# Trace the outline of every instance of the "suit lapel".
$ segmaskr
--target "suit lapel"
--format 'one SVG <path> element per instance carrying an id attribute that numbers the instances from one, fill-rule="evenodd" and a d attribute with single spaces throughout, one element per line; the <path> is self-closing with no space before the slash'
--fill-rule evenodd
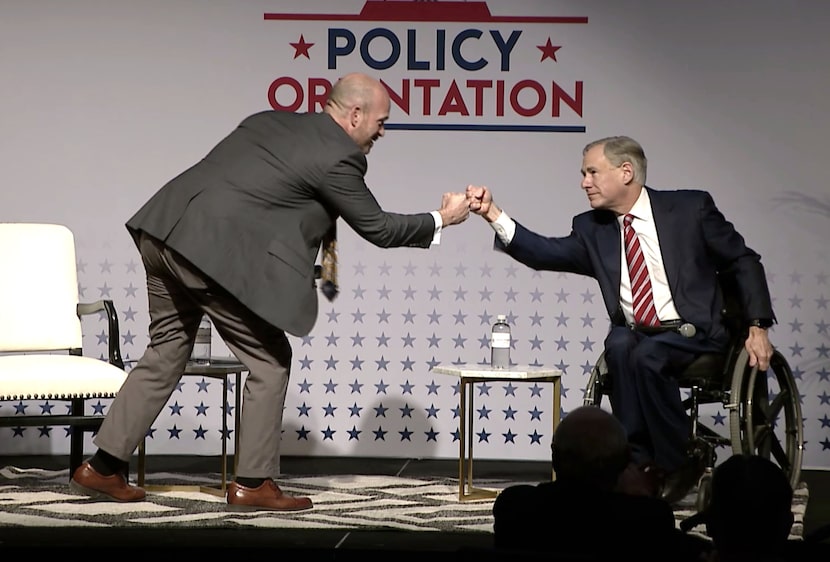
<path id="1" fill-rule="evenodd" d="M 613 214 L 609 213 L 609 219 L 604 221 L 600 224 L 596 234 L 599 255 L 604 256 L 603 260 L 609 277 L 608 281 L 614 289 L 609 293 L 616 296 L 612 304 L 609 300 L 609 311 L 613 310 L 614 306 L 617 306 L 619 302 L 619 291 L 621 279 L 621 271 L 620 266 L 622 257 L 621 250 L 621 234 L 618 222 L 616 218 Z"/>
<path id="2" fill-rule="evenodd" d="M 672 295 L 678 294 L 676 285 L 680 277 L 679 272 L 679 266 L 676 259 L 677 253 L 669 250 L 679 246 L 679 233 L 671 225 L 677 222 L 672 218 L 676 208 L 670 197 L 664 197 L 664 194 L 648 188 L 651 204 L 653 217 L 658 237 L 664 268 Z"/>

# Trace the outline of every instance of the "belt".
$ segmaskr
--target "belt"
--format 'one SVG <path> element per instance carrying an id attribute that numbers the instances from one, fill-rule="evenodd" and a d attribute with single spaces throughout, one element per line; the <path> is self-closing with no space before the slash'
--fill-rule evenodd
<path id="1" fill-rule="evenodd" d="M 668 332 L 675 332 L 687 338 L 693 337 L 696 333 L 696 329 L 694 325 L 681 319 L 662 321 L 659 326 L 651 326 L 628 324 L 629 329 L 641 333 L 648 335 L 653 335 Z"/>

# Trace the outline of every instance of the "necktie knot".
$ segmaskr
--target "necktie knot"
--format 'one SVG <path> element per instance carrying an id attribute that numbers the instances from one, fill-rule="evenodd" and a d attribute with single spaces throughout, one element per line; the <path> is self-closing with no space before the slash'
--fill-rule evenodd
<path id="1" fill-rule="evenodd" d="M 624 224 L 626 227 L 630 227 L 633 221 L 634 217 L 633 215 L 629 213 L 624 216 Z"/>

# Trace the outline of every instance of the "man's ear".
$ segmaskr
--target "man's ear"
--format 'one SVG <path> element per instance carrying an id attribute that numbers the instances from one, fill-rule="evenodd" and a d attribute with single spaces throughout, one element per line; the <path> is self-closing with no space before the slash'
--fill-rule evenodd
<path id="1" fill-rule="evenodd" d="M 629 162 L 623 162 L 620 168 L 623 174 L 623 183 L 628 184 L 632 182 L 634 178 L 634 174 L 633 165 Z"/>
<path id="2" fill-rule="evenodd" d="M 349 116 L 349 122 L 352 128 L 357 128 L 362 118 L 363 113 L 361 106 L 356 106 L 351 109 Z"/>

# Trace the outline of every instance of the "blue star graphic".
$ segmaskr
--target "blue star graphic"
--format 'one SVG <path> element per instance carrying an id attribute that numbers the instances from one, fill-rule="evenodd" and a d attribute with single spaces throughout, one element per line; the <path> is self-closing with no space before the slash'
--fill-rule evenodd
<path id="1" fill-rule="evenodd" d="M 441 314 L 439 314 L 433 309 L 432 313 L 429 313 L 428 316 L 429 320 L 429 324 L 434 324 L 432 323 L 440 324 L 440 320 Z"/>
<path id="2" fill-rule="evenodd" d="M 412 418 L 411 413 L 414 410 L 407 404 L 409 403 L 405 403 L 404 407 L 400 408 L 401 412 L 401 418 L 408 417 Z"/>
<path id="3" fill-rule="evenodd" d="M 515 438 L 518 434 L 514 434 L 509 428 L 508 431 L 509 432 L 501 434 L 504 436 L 504 443 L 515 443 Z"/>
<path id="4" fill-rule="evenodd" d="M 512 409 L 512 407 L 508 405 L 508 409 L 504 410 L 502 410 L 505 415 L 505 420 L 510 419 L 516 420 L 515 419 L 515 415 L 517 412 L 516 410 Z"/>
<path id="5" fill-rule="evenodd" d="M 335 393 L 336 393 L 336 386 L 338 386 L 338 384 L 333 382 L 331 378 L 330 378 L 327 383 L 324 383 L 325 389 L 325 394 L 330 393 L 328 392 Z"/>
<path id="6" fill-rule="evenodd" d="M 440 385 L 436 384 L 434 380 L 432 380 L 429 384 L 425 385 L 428 391 L 427 394 L 429 395 L 433 394 L 438 395 L 438 391 L 440 387 Z"/>
<path id="7" fill-rule="evenodd" d="M 356 355 L 354 359 L 350 360 L 351 364 L 352 370 L 362 370 L 362 365 L 364 361 L 359 358 L 360 357 Z"/>
<path id="8" fill-rule="evenodd" d="M 477 410 L 479 417 L 478 419 L 489 419 L 489 413 L 492 411 L 489 409 L 485 407 L 487 406 L 483 406 Z"/>
<path id="9" fill-rule="evenodd" d="M 388 370 L 387 367 L 389 363 L 389 361 L 385 359 L 383 355 L 382 355 L 380 359 L 375 361 L 378 369 L 387 370 Z"/>
<path id="10" fill-rule="evenodd" d="M 181 416 L 181 412 L 184 406 L 180 406 L 177 401 L 172 405 L 168 406 L 171 410 L 170 416 L 174 416 L 172 415 L 177 415 Z"/>
<path id="11" fill-rule="evenodd" d="M 390 276 L 391 266 L 389 266 L 385 261 L 380 265 L 378 266 L 380 275 L 383 276 Z"/>
<path id="12" fill-rule="evenodd" d="M 417 268 L 409 261 L 405 267 L 404 265 L 404 275 L 407 276 L 415 276 L 415 273 Z"/>
<path id="13" fill-rule="evenodd" d="M 339 361 L 335 359 L 334 359 L 332 355 L 330 355 L 330 356 L 326 361 L 325 359 L 326 366 L 326 370 L 332 369 L 336 370 L 336 366 Z"/>
<path id="14" fill-rule="evenodd" d="M 305 378 L 301 383 L 297 383 L 300 388 L 300 393 L 307 392 L 305 393 L 310 393 L 310 389 L 313 384 L 308 382 Z"/>
<path id="15" fill-rule="evenodd" d="M 404 300 L 415 300 L 414 297 L 417 291 L 411 288 L 413 287 L 409 286 L 407 287 L 408 288 L 403 290 L 404 296 Z"/>
<path id="16" fill-rule="evenodd" d="M 208 393 L 208 387 L 209 387 L 211 383 L 202 378 L 201 381 L 197 382 L 196 384 L 198 388 L 198 392 L 203 392 Z"/>
<path id="17" fill-rule="evenodd" d="M 301 370 L 309 369 L 310 370 L 311 369 L 311 365 L 314 361 L 307 356 L 309 355 L 305 355 L 304 358 L 300 359 Z"/>
<path id="18" fill-rule="evenodd" d="M 534 434 L 528 434 L 528 438 L 529 436 L 532 444 L 541 444 L 541 439 L 543 436 L 543 434 L 539 434 L 535 429 L 533 433 Z"/>
<path id="19" fill-rule="evenodd" d="M 50 404 L 49 403 L 48 401 L 42 404 L 41 405 L 41 414 L 51 414 L 52 410 L 55 406 Z"/>
<path id="20" fill-rule="evenodd" d="M 53 428 L 48 426 L 43 426 L 38 428 L 39 432 L 39 436 L 37 437 L 50 437 L 51 432 Z"/>
<path id="21" fill-rule="evenodd" d="M 435 408 L 434 404 L 431 404 L 430 407 L 425 409 L 425 410 L 427 414 L 427 418 L 428 420 L 431 416 L 437 419 L 437 413 L 441 410 L 437 408 Z"/>
<path id="22" fill-rule="evenodd" d="M 195 435 L 194 439 L 201 439 L 205 440 L 205 435 L 207 432 L 207 430 L 203 428 L 200 423 L 200 425 L 197 429 L 193 429 Z"/>
<path id="23" fill-rule="evenodd" d="M 406 336 L 401 337 L 401 338 L 403 342 L 403 347 L 414 347 L 413 342 L 414 342 L 416 338 L 414 338 L 408 331 L 406 335 Z"/>
<path id="24" fill-rule="evenodd" d="M 310 335 L 307 335 L 302 337 L 302 346 L 311 346 L 314 336 Z"/>
<path id="25" fill-rule="evenodd" d="M 541 344 L 545 341 L 538 338 L 538 335 L 534 335 L 533 339 L 529 340 L 531 344 L 531 350 L 536 349 L 542 350 L 541 349 Z"/>
<path id="26" fill-rule="evenodd" d="M 479 394 L 479 396 L 489 396 L 490 389 L 493 387 L 489 384 L 485 382 L 483 382 L 478 384 Z"/>
<path id="27" fill-rule="evenodd" d="M 336 432 L 337 431 L 331 429 L 329 425 L 325 430 L 320 430 L 323 435 L 323 441 L 328 440 L 326 439 L 334 441 L 333 440 L 333 436 Z"/>
<path id="28" fill-rule="evenodd" d="M 462 287 L 460 285 L 454 292 L 455 296 L 455 300 L 458 301 L 458 300 L 465 301 L 466 299 L 466 293 L 469 292 Z"/>
<path id="29" fill-rule="evenodd" d="M 298 435 L 297 439 L 300 440 L 308 440 L 308 436 L 310 432 L 310 430 L 305 428 L 303 424 L 299 430 L 295 430 Z"/>
<path id="30" fill-rule="evenodd" d="M 534 409 L 527 412 L 531 415 L 531 421 L 536 420 L 542 421 L 541 420 L 541 414 L 544 413 L 537 408 L 539 407 L 534 406 Z"/>
<path id="31" fill-rule="evenodd" d="M 309 412 L 311 409 L 310 405 L 309 407 L 304 401 L 302 405 L 297 407 L 299 411 L 298 417 L 300 417 L 304 416 L 309 417 Z"/>
<path id="32" fill-rule="evenodd" d="M 485 325 L 489 326 L 491 324 L 492 320 L 492 315 L 488 314 L 486 310 L 482 314 L 478 315 L 480 319 L 480 325 Z"/>
<path id="33" fill-rule="evenodd" d="M 399 431 L 400 436 L 401 436 L 400 440 L 401 442 L 405 440 L 410 441 L 411 441 L 411 436 L 413 432 L 409 430 L 408 431 L 408 427 L 406 427 L 401 431 Z"/>
<path id="34" fill-rule="evenodd" d="M 465 320 L 467 315 L 462 312 L 463 311 L 459 309 L 457 313 L 453 315 L 455 320 L 455 324 L 459 324 L 459 323 L 463 325 L 465 324 Z"/>
<path id="35" fill-rule="evenodd" d="M 404 324 L 409 323 L 414 324 L 414 319 L 416 315 L 416 314 L 412 313 L 410 309 L 407 309 L 407 312 L 402 314 L 402 315 L 404 319 Z"/>
<path id="36" fill-rule="evenodd" d="M 360 417 L 360 413 L 363 408 L 358 406 L 355 401 L 354 405 L 350 407 L 349 408 L 350 412 L 350 416 L 348 417 L 354 417 L 352 416 Z"/>
<path id="37" fill-rule="evenodd" d="M 563 326 L 567 327 L 567 323 L 569 319 L 569 317 L 565 316 L 563 312 L 560 312 L 560 314 L 554 318 L 557 320 L 557 327 L 559 326 Z"/>
<path id="38" fill-rule="evenodd" d="M 355 312 L 351 313 L 353 317 L 353 323 L 363 323 L 363 317 L 366 315 L 359 309 L 358 308 Z"/>
<path id="39" fill-rule="evenodd" d="M 484 442 L 490 443 L 489 442 L 489 437 L 491 433 L 485 431 L 487 430 L 482 429 L 481 431 L 477 433 L 479 443 Z"/>
<path id="40" fill-rule="evenodd" d="M 542 325 L 542 321 L 544 318 L 544 316 L 540 316 L 536 310 L 533 315 L 529 317 L 531 321 L 531 327 L 537 325 L 541 327 Z"/>
<path id="41" fill-rule="evenodd" d="M 363 431 L 357 429 L 353 424 L 353 428 L 350 430 L 348 430 L 349 438 L 349 442 L 353 439 L 355 440 L 359 440 L 359 434 Z"/>
<path id="42" fill-rule="evenodd" d="M 180 439 L 180 434 L 182 430 L 178 429 L 175 424 L 172 428 L 167 430 L 169 433 L 169 439 Z"/>
<path id="43" fill-rule="evenodd" d="M 332 309 L 333 310 L 329 310 L 326 314 L 328 318 L 328 323 L 337 323 L 338 321 L 339 313 Z"/>
<path id="44" fill-rule="evenodd" d="M 484 289 L 479 291 L 480 297 L 479 301 L 490 301 L 491 299 L 492 291 L 488 290 L 488 289 L 485 285 Z"/>
<path id="45" fill-rule="evenodd" d="M 427 442 L 432 441 L 438 442 L 437 441 L 437 435 L 440 433 L 435 431 L 434 430 L 431 426 L 429 430 L 430 431 L 425 432 Z"/>
<path id="46" fill-rule="evenodd" d="M 402 367 L 404 371 L 410 370 L 408 371 L 413 371 L 413 366 L 415 362 L 413 359 L 412 361 L 408 355 L 407 355 L 406 359 L 401 361 Z"/>
<path id="47" fill-rule="evenodd" d="M 388 320 L 391 315 L 391 314 L 386 312 L 384 307 L 384 309 L 379 313 L 377 313 L 379 323 L 388 323 Z"/>
<path id="48" fill-rule="evenodd" d="M 518 293 L 511 287 L 505 292 L 506 300 L 506 302 L 512 302 L 510 301 L 516 302 L 516 297 Z"/>
<path id="49" fill-rule="evenodd" d="M 384 383 L 382 379 L 380 382 L 375 384 L 377 390 L 376 394 L 387 394 L 387 389 L 389 385 Z"/>
<path id="50" fill-rule="evenodd" d="M 388 432 L 382 429 L 382 426 L 379 426 L 378 429 L 373 431 L 375 437 L 375 441 L 380 440 L 385 441 L 385 436 Z"/>
<path id="51" fill-rule="evenodd" d="M 336 346 L 337 345 L 337 341 L 339 337 L 335 335 L 333 331 L 332 331 L 329 336 L 326 336 L 327 343 L 327 347 L 332 345 Z"/>
<path id="52" fill-rule="evenodd" d="M 353 295 L 354 298 L 363 300 L 364 298 L 365 289 L 362 288 L 360 284 L 354 289 L 352 289 Z"/>
<path id="53" fill-rule="evenodd" d="M 360 262 L 359 262 L 353 266 L 354 268 L 354 273 L 356 276 L 360 276 L 364 275 L 365 271 L 365 266 Z"/>
<path id="54" fill-rule="evenodd" d="M 385 336 L 385 332 L 381 332 L 383 333 L 379 336 L 375 336 L 378 341 L 378 346 L 383 346 L 388 347 L 388 342 L 390 338 L 387 336 Z"/>
<path id="55" fill-rule="evenodd" d="M 389 408 L 383 406 L 382 402 L 376 407 L 374 407 L 375 413 L 375 417 L 386 417 L 386 412 Z"/>
<path id="56" fill-rule="evenodd" d="M 412 390 L 415 386 L 412 384 L 407 380 L 406 379 L 405 383 L 401 384 L 402 394 L 408 394 L 413 395 Z"/>
<path id="57" fill-rule="evenodd" d="M 433 356 L 427 363 L 429 370 L 431 370 L 436 366 L 440 364 L 440 361 L 439 361 Z"/>
<path id="58" fill-rule="evenodd" d="M 209 407 L 205 405 L 202 400 L 198 406 L 194 406 L 194 409 L 195 407 L 197 414 L 196 412 L 197 417 L 200 415 L 206 416 L 207 414 L 206 412 Z"/>
<path id="59" fill-rule="evenodd" d="M 465 344 L 467 338 L 462 337 L 460 333 L 459 333 L 457 337 L 453 338 L 454 345 L 454 349 L 459 347 L 464 348 L 464 342 Z"/>
<path id="60" fill-rule="evenodd" d="M 391 292 L 391 290 L 387 288 L 384 283 L 383 288 L 379 289 L 378 288 L 379 299 L 383 300 L 384 299 L 389 300 L 389 295 Z"/>
<path id="61" fill-rule="evenodd" d="M 337 407 L 332 405 L 330 401 L 327 405 L 321 408 L 324 410 L 324 417 L 330 417 L 328 416 L 334 417 L 334 413 L 337 408 Z"/>
<path id="62" fill-rule="evenodd" d="M 431 337 L 427 338 L 429 348 L 436 347 L 440 348 L 440 345 L 439 345 L 441 338 L 437 337 L 435 333 L 433 332 Z"/>
<path id="63" fill-rule="evenodd" d="M 510 264 L 505 267 L 506 276 L 509 277 L 516 277 L 517 269 L 516 265 Z"/>
<path id="64" fill-rule="evenodd" d="M 355 378 L 354 382 L 349 385 L 351 389 L 352 394 L 356 393 L 360 394 L 363 384 L 361 383 L 356 379 Z"/>

